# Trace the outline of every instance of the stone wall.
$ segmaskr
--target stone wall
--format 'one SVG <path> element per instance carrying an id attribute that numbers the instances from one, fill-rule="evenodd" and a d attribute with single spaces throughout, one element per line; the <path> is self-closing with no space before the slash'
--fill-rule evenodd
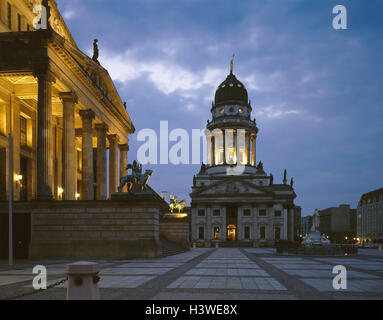
<path id="1" fill-rule="evenodd" d="M 29 248 L 29 259 L 80 258 L 86 259 L 93 258 L 111 258 L 115 259 L 142 258 L 151 258 L 160 256 L 159 227 L 159 214 L 161 209 L 158 201 L 149 196 L 141 201 L 114 200 L 110 201 L 56 201 L 15 203 L 15 211 L 29 211 L 31 215 L 31 242 Z M 6 213 L 5 206 L 0 204 L 0 213 Z"/>
<path id="2" fill-rule="evenodd" d="M 160 237 L 178 244 L 186 248 L 190 248 L 189 234 L 190 230 L 190 219 L 187 217 L 177 217 L 177 215 L 164 215 L 160 220 Z"/>

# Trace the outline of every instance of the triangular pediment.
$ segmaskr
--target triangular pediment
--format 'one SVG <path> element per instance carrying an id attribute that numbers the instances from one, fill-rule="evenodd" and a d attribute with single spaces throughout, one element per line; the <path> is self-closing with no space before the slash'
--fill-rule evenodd
<path id="1" fill-rule="evenodd" d="M 239 195 L 255 195 L 259 196 L 263 195 L 268 196 L 272 196 L 273 194 L 272 192 L 264 190 L 260 187 L 250 182 L 239 179 L 233 178 L 231 179 L 226 179 L 222 181 L 215 183 L 195 192 L 195 195 L 202 196 L 238 194 Z"/>

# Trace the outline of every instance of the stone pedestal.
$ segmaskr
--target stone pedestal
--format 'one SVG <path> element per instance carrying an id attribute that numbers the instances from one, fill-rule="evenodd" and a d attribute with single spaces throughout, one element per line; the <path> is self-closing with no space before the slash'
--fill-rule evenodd
<path id="1" fill-rule="evenodd" d="M 173 214 L 164 214 L 160 219 L 160 237 L 168 240 L 174 243 L 176 243 L 185 248 L 190 249 L 190 219 L 187 215 Z"/>
<path id="2" fill-rule="evenodd" d="M 29 255 L 30 259 L 71 259 L 76 258 L 101 259 L 105 258 L 118 259 L 143 258 L 157 258 L 161 253 L 159 230 L 159 217 L 164 208 L 164 201 L 155 194 L 145 194 L 143 195 L 125 195 L 113 197 L 113 200 L 105 201 L 68 201 L 46 202 L 32 202 L 28 208 L 31 212 L 32 222 L 32 238 Z M 21 210 L 25 211 L 25 206 L 20 205 Z"/>
<path id="3" fill-rule="evenodd" d="M 98 274 L 100 271 L 100 266 L 98 263 L 86 262 L 75 262 L 77 263 L 68 264 L 66 267 L 66 272 L 68 276 L 67 300 L 100 300 L 100 294 L 98 286 L 99 278 Z"/>

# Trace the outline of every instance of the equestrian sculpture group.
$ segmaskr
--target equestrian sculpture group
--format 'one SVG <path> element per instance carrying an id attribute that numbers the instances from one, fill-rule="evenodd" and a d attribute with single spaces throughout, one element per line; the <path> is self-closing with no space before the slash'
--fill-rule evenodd
<path id="1" fill-rule="evenodd" d="M 142 165 L 140 164 L 135 160 L 132 165 L 130 163 L 127 167 L 127 170 L 132 170 L 132 174 L 130 175 L 124 176 L 121 180 L 121 182 L 118 188 L 118 192 L 122 192 L 123 188 L 127 185 L 127 189 L 129 193 L 131 193 L 134 185 L 138 185 L 140 188 L 140 192 L 148 191 L 147 184 L 149 179 L 153 173 L 153 171 L 151 170 L 145 170 L 145 174 L 142 174 Z"/>
<path id="2" fill-rule="evenodd" d="M 178 197 L 174 196 L 170 196 L 171 202 L 169 206 L 172 214 L 175 211 L 173 210 L 178 210 L 178 213 L 181 213 L 186 206 L 187 204 L 186 200 L 182 200 L 181 202 L 178 201 Z"/>

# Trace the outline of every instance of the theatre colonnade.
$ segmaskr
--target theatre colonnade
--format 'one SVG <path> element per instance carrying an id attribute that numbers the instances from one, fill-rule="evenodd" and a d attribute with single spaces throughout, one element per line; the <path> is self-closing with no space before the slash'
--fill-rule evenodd
<path id="1" fill-rule="evenodd" d="M 116 191 L 121 176 L 125 174 L 128 160 L 129 140 L 128 135 L 135 131 L 133 124 L 118 94 L 108 73 L 101 65 L 84 54 L 72 43 L 64 39 L 52 30 L 37 31 L 0 34 L 0 200 L 6 200 L 9 196 L 8 175 L 11 152 L 13 175 L 13 194 L 15 200 L 106 200 Z M 9 146 L 9 133 L 12 137 L 12 147 Z"/>

